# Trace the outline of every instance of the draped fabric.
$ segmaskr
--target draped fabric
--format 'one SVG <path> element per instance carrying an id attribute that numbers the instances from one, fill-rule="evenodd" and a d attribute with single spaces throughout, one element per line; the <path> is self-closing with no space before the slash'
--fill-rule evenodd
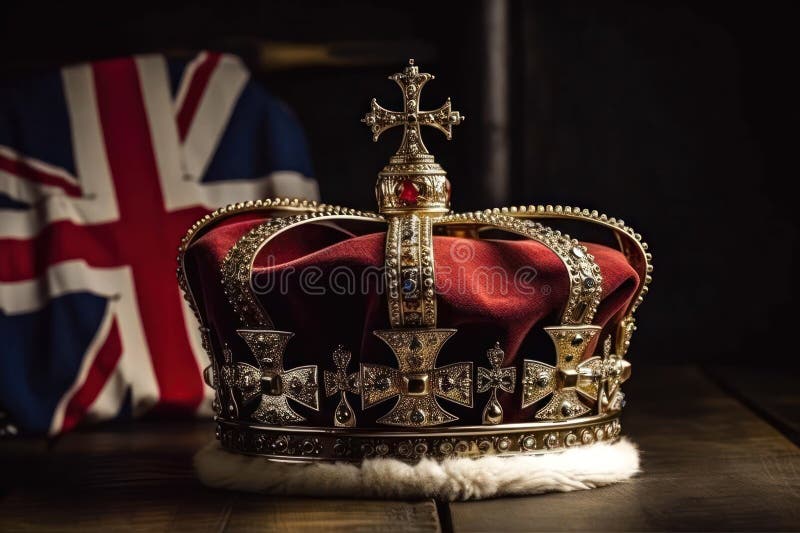
<path id="1" fill-rule="evenodd" d="M 183 416 L 210 412 L 210 391 L 202 382 L 200 370 L 209 363 L 200 342 L 195 321 L 184 303 L 174 277 L 176 252 L 182 236 L 194 221 L 220 205 L 278 195 L 318 199 L 303 131 L 287 107 L 252 81 L 244 64 L 234 56 L 204 52 L 181 62 L 158 55 L 128 57 L 72 66 L 0 84 L 0 382 L 0 407 L 22 432 L 58 434 L 83 422 L 156 412 Z"/>

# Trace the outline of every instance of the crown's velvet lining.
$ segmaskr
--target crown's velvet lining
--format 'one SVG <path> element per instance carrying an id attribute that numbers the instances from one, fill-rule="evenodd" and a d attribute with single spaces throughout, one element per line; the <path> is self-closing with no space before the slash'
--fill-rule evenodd
<path id="1" fill-rule="evenodd" d="M 254 272 L 257 284 L 273 287 L 259 297 L 277 329 L 295 332 L 284 357 L 286 369 L 307 364 L 319 365 L 320 382 L 323 370 L 333 370 L 331 352 L 339 343 L 354 352 L 349 371 L 356 371 L 359 361 L 397 366 L 389 349 L 371 331 L 389 328 L 386 298 L 377 288 L 384 257 L 385 228 L 377 223 L 360 236 L 334 225 L 303 225 L 281 235 L 258 255 Z M 522 359 L 536 359 L 553 365 L 554 349 L 542 327 L 557 324 L 567 297 L 568 281 L 565 267 L 555 254 L 537 242 L 521 240 L 475 240 L 438 236 L 433 238 L 438 295 L 438 327 L 459 330 L 443 347 L 436 366 L 470 360 L 477 366 L 490 366 L 484 352 L 498 340 L 506 353 L 504 366 L 516 366 L 518 378 L 515 394 L 498 393 L 507 423 L 530 421 L 540 405 L 520 409 L 520 380 Z M 198 306 L 212 332 L 211 340 L 217 354 L 225 342 L 232 348 L 235 359 L 256 364 L 235 329 L 243 327 L 222 291 L 220 264 L 237 239 L 263 220 L 246 214 L 224 220 L 193 243 L 185 258 L 187 273 Z M 612 330 L 631 300 L 640 280 L 622 253 L 601 245 L 585 243 L 603 271 L 603 299 L 593 323 L 604 327 L 603 336 Z M 480 424 L 481 411 L 489 395 L 476 393 L 472 409 L 439 399 L 443 408 L 460 418 L 458 424 Z M 308 425 L 329 426 L 339 397 L 326 398 L 321 390 L 319 413 L 294 403 L 293 407 L 308 419 Z M 393 399 L 362 412 L 359 398 L 350 396 L 360 426 L 371 425 L 395 403 Z M 521 292 L 514 283 L 515 276 L 533 275 L 532 282 L 525 284 L 534 294 Z M 349 290 L 346 283 L 355 278 L 357 290 Z M 367 280 L 368 291 L 359 288 L 362 278 Z M 333 280 L 345 290 L 332 291 Z M 502 276 L 509 280 L 503 291 Z"/>

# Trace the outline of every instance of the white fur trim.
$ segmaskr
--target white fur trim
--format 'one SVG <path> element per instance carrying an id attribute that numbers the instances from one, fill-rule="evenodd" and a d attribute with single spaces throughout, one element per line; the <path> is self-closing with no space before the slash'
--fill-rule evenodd
<path id="1" fill-rule="evenodd" d="M 403 498 L 431 497 L 447 501 L 490 498 L 507 495 L 539 494 L 546 492 L 564 492 L 594 488 L 628 479 L 639 471 L 639 453 L 637 447 L 625 438 L 614 444 L 601 443 L 569 449 L 563 452 L 523 456 L 448 459 L 441 462 L 425 458 L 414 466 L 394 459 L 369 459 L 358 465 L 346 463 L 287 463 L 227 452 L 215 441 L 201 449 L 194 458 L 196 472 L 202 482 L 212 487 L 280 495 L 298 495 L 385 498 Z"/>

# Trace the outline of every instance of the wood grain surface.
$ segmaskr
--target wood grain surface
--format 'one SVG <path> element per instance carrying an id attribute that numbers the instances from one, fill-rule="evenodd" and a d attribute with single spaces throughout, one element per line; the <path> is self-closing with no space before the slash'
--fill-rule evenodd
<path id="1" fill-rule="evenodd" d="M 1 444 L 3 495 L 0 501 L 0 531 L 310 531 L 319 532 L 342 531 L 440 531 L 435 502 L 428 500 L 413 502 L 371 500 L 367 501 L 299 498 L 279 498 L 206 489 L 197 482 L 191 470 L 191 454 L 213 437 L 213 425 L 209 423 L 146 423 L 70 434 L 52 444 L 48 451 L 41 441 L 9 441 Z"/>
<path id="2" fill-rule="evenodd" d="M 759 416 L 771 423 L 796 444 L 800 446 L 800 370 L 775 367 L 756 367 L 745 370 L 737 366 L 713 366 L 706 369 L 706 374 L 723 388 L 725 392 L 730 394 L 752 409 Z"/>
<path id="3" fill-rule="evenodd" d="M 610 531 L 752 531 L 800 529 L 800 450 L 779 432 L 707 379 L 699 370 L 687 366 L 638 371 L 625 388 L 628 400 L 623 421 L 623 431 L 640 445 L 643 472 L 630 482 L 583 492 L 454 504 L 450 506 L 453 529 L 457 531 L 533 531 L 587 530 Z"/>
<path id="4" fill-rule="evenodd" d="M 191 469 L 191 454 L 212 437 L 211 423 L 149 422 L 79 431 L 51 443 L 27 439 L 0 441 L 0 531 L 388 531 L 442 531 L 673 530 L 703 531 L 800 530 L 800 449 L 778 430 L 728 391 L 695 367 L 639 369 L 627 387 L 628 401 L 622 429 L 641 446 L 644 472 L 629 483 L 584 492 L 437 505 L 431 500 L 408 502 L 400 501 L 278 498 L 205 489 L 194 479 Z"/>

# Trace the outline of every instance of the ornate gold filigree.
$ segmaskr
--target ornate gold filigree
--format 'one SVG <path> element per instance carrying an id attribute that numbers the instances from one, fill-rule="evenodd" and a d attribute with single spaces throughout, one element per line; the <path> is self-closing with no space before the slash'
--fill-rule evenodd
<path id="1" fill-rule="evenodd" d="M 237 369 L 233 362 L 233 357 L 230 349 L 226 343 L 222 348 L 223 360 L 221 365 L 216 362 L 216 359 L 212 359 L 212 365 L 208 366 L 204 371 L 204 379 L 206 383 L 215 390 L 216 394 L 212 403 L 212 407 L 217 416 L 221 416 L 231 419 L 235 419 L 239 417 L 239 408 L 234 391 L 235 385 L 237 381 Z M 206 350 L 211 350 L 207 346 Z"/>
<path id="2" fill-rule="evenodd" d="M 596 373 L 599 379 L 598 394 L 598 409 L 600 413 L 620 411 L 624 403 L 624 395 L 621 390 L 621 384 L 631 376 L 631 366 L 629 362 L 624 360 L 623 356 L 612 352 L 612 346 L 611 335 L 605 338 L 602 358 Z"/>
<path id="3" fill-rule="evenodd" d="M 627 315 L 619 324 L 617 328 L 616 341 L 616 352 L 619 357 L 624 357 L 629 349 L 632 336 L 635 330 L 636 330 L 635 319 L 632 315 Z"/>
<path id="4" fill-rule="evenodd" d="M 436 305 L 433 250 L 432 243 L 432 223 L 429 217 L 411 214 L 403 216 L 390 218 L 386 241 L 385 270 L 387 285 L 389 317 L 392 327 L 417 327 L 421 326 L 434 327 L 436 323 Z"/>
<path id="5" fill-rule="evenodd" d="M 404 130 L 401 146 L 380 173 L 376 191 L 380 213 L 400 213 L 408 211 L 423 211 L 431 213 L 446 213 L 449 209 L 449 199 L 450 191 L 445 172 L 423 144 L 420 126 L 434 127 L 444 133 L 448 140 L 452 138 L 452 127 L 461 123 L 466 117 L 452 110 L 450 99 L 438 109 L 427 111 L 420 110 L 420 94 L 423 86 L 435 76 L 427 73 L 420 73 L 412 58 L 403 72 L 394 74 L 388 77 L 397 83 L 403 93 L 404 108 L 402 112 L 389 110 L 380 106 L 374 97 L 371 102 L 371 109 L 361 120 L 370 127 L 375 142 L 385 130 L 402 125 Z"/>
<path id="6" fill-rule="evenodd" d="M 440 407 L 435 397 L 439 397 L 472 408 L 472 362 L 455 363 L 441 367 L 434 367 L 440 348 L 456 330 L 450 329 L 375 330 L 375 335 L 382 339 L 391 349 L 398 361 L 399 368 L 361 363 L 362 385 L 362 403 L 364 409 L 391 398 L 398 397 L 398 401 L 390 411 L 377 421 L 382 424 L 411 427 L 421 427 L 439 425 L 459 419 Z"/>
<path id="7" fill-rule="evenodd" d="M 301 422 L 306 419 L 294 411 L 288 404 L 288 398 L 314 410 L 319 408 L 317 373 L 317 365 L 309 365 L 285 370 L 283 364 L 285 348 L 294 333 L 272 330 L 236 330 L 245 341 L 259 364 L 259 369 L 246 363 L 238 362 L 232 365 L 232 385 L 241 395 L 244 402 L 260 399 L 260 403 L 251 416 L 259 422 L 276 425 Z"/>
<path id="8" fill-rule="evenodd" d="M 522 407 L 524 408 L 550 395 L 550 401 L 535 414 L 536 418 L 542 420 L 565 420 L 577 417 L 589 412 L 590 408 L 583 404 L 578 396 L 578 392 L 593 400 L 597 399 L 597 387 L 594 381 L 594 361 L 590 359 L 582 363 L 583 356 L 589 348 L 593 337 L 602 329 L 598 326 L 561 326 L 544 328 L 553 340 L 556 350 L 556 367 L 538 361 L 523 360 L 523 386 Z"/>
<path id="9" fill-rule="evenodd" d="M 355 414 L 347 399 L 347 392 L 357 395 L 361 393 L 360 375 L 358 371 L 348 374 L 347 369 L 351 359 L 351 353 L 341 345 L 334 350 L 332 357 L 336 368 L 336 372 L 324 371 L 325 394 L 328 398 L 340 392 L 340 399 L 334 414 L 334 426 L 339 427 L 354 427 L 357 422 Z"/>
<path id="10" fill-rule="evenodd" d="M 222 421 L 218 424 L 217 433 L 223 447 L 232 451 L 294 461 L 359 461 L 372 458 L 392 458 L 413 463 L 425 457 L 440 460 L 453 458 L 520 455 L 562 451 L 567 448 L 602 442 L 615 442 L 622 431 L 616 414 L 577 424 L 560 423 L 502 426 L 482 426 L 450 428 L 447 434 L 418 431 L 393 432 L 385 430 L 355 432 L 348 428 L 325 429 L 265 427 L 245 427 L 239 424 Z"/>
<path id="11" fill-rule="evenodd" d="M 497 389 L 513 394 L 516 386 L 516 367 L 501 367 L 505 354 L 498 341 L 494 347 L 487 350 L 486 354 L 491 364 L 491 368 L 478 367 L 477 372 L 477 392 L 482 393 L 491 389 L 491 395 L 482 413 L 483 424 L 498 424 L 503 422 L 503 410 L 497 398 Z"/>
<path id="12" fill-rule="evenodd" d="M 461 123 L 466 118 L 457 111 L 452 111 L 450 99 L 437 109 L 429 111 L 423 111 L 419 109 L 420 94 L 424 85 L 435 77 L 428 73 L 420 73 L 412 58 L 403 72 L 394 74 L 388 77 L 397 83 L 403 92 L 404 100 L 404 110 L 400 112 L 388 110 L 379 105 L 376 99 L 372 99 L 370 112 L 361 120 L 370 127 L 373 133 L 373 140 L 376 141 L 384 131 L 396 126 L 404 126 L 404 137 L 396 155 L 409 157 L 403 161 L 415 160 L 418 156 L 429 154 L 422 140 L 420 129 L 420 125 L 433 127 L 443 132 L 449 141 L 452 137 L 452 127 Z"/>

